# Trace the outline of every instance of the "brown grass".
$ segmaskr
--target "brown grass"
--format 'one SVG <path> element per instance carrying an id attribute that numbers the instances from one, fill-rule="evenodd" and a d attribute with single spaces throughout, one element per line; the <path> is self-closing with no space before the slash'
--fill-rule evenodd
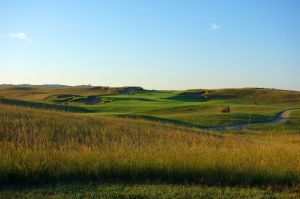
<path id="1" fill-rule="evenodd" d="M 300 134 L 277 134 L 279 135 L 262 134 L 257 136 L 249 135 L 236 135 L 232 134 L 216 137 L 195 129 L 181 128 L 148 121 L 116 118 L 83 116 L 79 114 L 25 108 L 14 106 L 0 105 L 0 182 L 5 183 L 35 183 L 74 180 L 127 181 L 147 181 L 181 183 L 185 182 L 220 185 L 232 185 L 251 186 L 264 185 L 285 186 L 298 185 L 300 178 Z"/>

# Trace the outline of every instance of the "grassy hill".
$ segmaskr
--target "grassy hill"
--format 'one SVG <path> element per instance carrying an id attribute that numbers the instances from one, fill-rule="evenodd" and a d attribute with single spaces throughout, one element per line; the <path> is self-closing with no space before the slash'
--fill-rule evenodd
<path id="1" fill-rule="evenodd" d="M 257 88 L 244 88 L 240 89 L 225 89 L 203 90 L 189 90 L 185 93 L 194 93 L 199 92 L 203 94 L 201 95 L 207 99 L 233 99 L 240 100 L 256 104 L 272 102 L 299 102 L 300 98 L 300 92 L 296 91 L 282 90 L 275 89 Z"/>
<path id="2" fill-rule="evenodd" d="M 206 128 L 222 126 L 229 126 L 244 123 L 254 123 L 272 120 L 277 113 L 285 109 L 300 107 L 300 92 L 283 90 L 256 88 L 203 90 L 205 89 L 181 91 L 153 91 L 145 90 L 139 87 L 123 87 L 119 88 L 101 87 L 88 87 L 84 86 L 78 87 L 71 87 L 51 88 L 2 86 L 0 89 L 0 96 L 2 96 L 2 103 L 9 103 L 9 99 L 15 99 L 39 103 L 46 103 L 45 107 L 50 108 L 71 107 L 68 109 L 77 110 L 73 107 L 77 107 L 82 112 L 91 112 L 96 115 L 126 115 L 135 118 L 139 116 L 143 118 L 150 118 L 163 121 L 174 121 L 174 123 L 179 123 Z M 221 106 L 230 106 L 232 112 L 225 114 L 220 112 Z M 297 125 L 291 125 L 287 127 L 299 129 Z M 27 103 L 20 101 L 20 105 Z"/>
<path id="3" fill-rule="evenodd" d="M 200 130 L 180 127 L 142 120 L 93 116 L 86 116 L 76 113 L 71 113 L 25 108 L 15 106 L 1 105 L 0 114 L 0 153 L 5 155 L 0 160 L 0 184 L 15 183 L 34 183 L 80 181 L 129 182 L 192 183 L 211 185 L 268 186 L 292 186 L 300 183 L 300 172 L 299 167 L 300 161 L 299 134 L 290 134 L 288 138 L 281 134 L 272 137 L 268 134 L 261 134 L 258 138 L 250 134 L 243 135 L 208 133 Z"/>
<path id="4" fill-rule="evenodd" d="M 140 87 L 108 87 L 98 86 L 94 87 L 90 86 L 69 86 L 43 87 L 26 85 L 28 86 L 18 86 L 0 85 L 0 96 L 7 98 L 28 100 L 35 101 L 45 101 L 53 99 L 52 97 L 66 98 L 71 96 L 80 97 L 114 95 L 120 95 L 122 94 L 127 95 L 142 94 L 140 99 L 149 100 L 161 99 L 164 100 L 188 102 L 200 102 L 212 100 L 220 100 L 224 99 L 235 100 L 250 102 L 257 104 L 262 104 L 270 102 L 291 102 L 300 103 L 300 92 L 296 91 L 282 90 L 275 89 L 255 88 L 229 89 L 198 89 L 182 91 L 155 91 L 145 90 Z M 135 100 L 133 99 L 139 100 L 134 97 L 129 98 Z"/>
<path id="5" fill-rule="evenodd" d="M 250 125 L 240 131 L 229 130 L 223 131 L 213 131 L 205 128 L 220 126 L 251 122 L 272 120 L 277 113 L 285 109 L 300 107 L 299 92 L 268 89 L 242 89 L 163 91 L 151 91 L 136 87 L 111 88 L 103 87 L 55 87 L 51 88 L 20 86 L 22 87 L 2 86 L 0 90 L 0 180 L 0 198 L 21 197 L 38 198 L 42 197 L 67 198 L 73 197 L 136 198 L 157 198 L 163 195 L 167 198 L 211 198 L 226 197 L 231 198 L 268 197 L 295 198 L 299 197 L 300 176 L 300 133 L 300 110 L 290 111 L 287 119 L 279 123 Z M 231 112 L 226 114 L 219 111 L 222 106 L 230 106 Z M 94 104 L 86 104 L 90 100 L 95 100 Z"/>
<path id="6" fill-rule="evenodd" d="M 29 86 L 31 85 L 23 86 L 14 86 L 2 85 L 0 88 L 0 96 L 6 98 L 26 100 L 35 101 L 47 101 L 49 98 L 62 95 L 74 95 L 86 97 L 87 96 L 96 95 L 119 94 L 131 94 L 142 91 L 143 89 L 139 87 L 104 87 L 98 86 L 100 87 L 78 86 L 71 86 L 53 87 L 49 87 Z"/>

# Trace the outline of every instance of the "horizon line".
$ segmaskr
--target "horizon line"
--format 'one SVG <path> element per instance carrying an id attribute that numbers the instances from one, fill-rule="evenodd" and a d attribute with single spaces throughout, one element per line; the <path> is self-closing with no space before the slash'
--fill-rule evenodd
<path id="1" fill-rule="evenodd" d="M 200 89 L 207 90 L 212 90 L 231 89 L 263 89 L 278 90 L 293 91 L 300 92 L 300 90 L 295 89 L 287 89 L 271 87 L 258 87 L 254 86 L 242 87 L 225 87 L 205 88 L 197 88 L 177 89 L 156 89 L 150 88 L 152 89 L 145 88 L 141 86 L 133 85 L 113 86 L 98 85 L 86 84 L 71 85 L 65 84 L 54 84 L 56 83 L 50 84 L 29 84 L 23 83 L 25 84 L 0 84 L 0 86 L 28 86 L 32 87 L 49 86 L 48 88 L 52 88 L 69 87 L 102 87 L 113 88 L 132 87 L 139 87 L 144 89 L 145 90 L 167 91 L 176 91 L 195 90 L 202 90 Z"/>

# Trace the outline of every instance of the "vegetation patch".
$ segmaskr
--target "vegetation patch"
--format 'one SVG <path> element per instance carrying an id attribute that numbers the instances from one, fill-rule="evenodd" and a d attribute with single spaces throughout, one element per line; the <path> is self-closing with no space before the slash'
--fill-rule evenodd
<path id="1" fill-rule="evenodd" d="M 216 137 L 195 129 L 186 129 L 150 121 L 105 117 L 93 117 L 47 110 L 42 110 L 2 105 L 0 111 L 0 154 L 5 154 L 0 160 L 0 183 L 5 184 L 34 184 L 54 182 L 86 181 L 145 182 L 176 183 L 194 183 L 198 184 L 230 186 L 234 185 L 243 186 L 294 186 L 299 185 L 300 175 L 299 165 L 300 161 L 299 144 L 291 141 L 300 139 L 298 134 L 272 136 L 267 134 L 255 138 L 253 134 L 241 136 L 227 134 L 225 137 Z"/>
<path id="2" fill-rule="evenodd" d="M 90 110 L 88 110 L 84 108 L 76 106 L 70 106 L 62 105 L 52 104 L 37 102 L 32 102 L 21 100 L 17 100 L 4 98 L 0 98 L 0 105 L 2 104 L 15 105 L 29 107 L 35 108 L 50 109 L 60 110 L 64 111 L 75 112 L 93 112 Z"/>
<path id="3" fill-rule="evenodd" d="M 119 94 L 135 94 L 143 91 L 145 90 L 141 87 L 121 87 L 123 88 L 119 88 L 118 91 Z"/>
<path id="4" fill-rule="evenodd" d="M 12 87 L 8 89 L 11 90 L 17 90 L 30 91 L 35 89 L 31 87 L 20 86 L 22 87 Z"/>
<path id="5" fill-rule="evenodd" d="M 175 96 L 172 96 L 165 99 L 179 101 L 193 102 L 197 102 L 206 101 L 206 91 L 202 90 L 198 90 L 200 91 L 186 91 L 179 94 Z"/>
<path id="6" fill-rule="evenodd" d="M 230 113 L 230 107 L 228 106 L 224 106 L 220 108 L 220 112 L 223 113 Z"/>
<path id="7" fill-rule="evenodd" d="M 204 199 L 227 198 L 280 198 L 299 198 L 299 188 L 274 190 L 270 188 L 257 188 L 227 187 L 203 186 L 188 184 L 179 185 L 173 184 L 136 184 L 132 183 L 128 184 L 122 183 L 71 183 L 67 184 L 58 184 L 30 187 L 12 187 L 8 189 L 0 190 L 0 198 L 6 199 L 7 198 L 34 198 L 32 199 L 49 198 L 53 199 L 56 198 L 94 198 L 117 199 L 115 198 L 130 199 L 144 198 L 149 199 L 181 199 L 185 198 L 194 199 Z"/>
<path id="8" fill-rule="evenodd" d="M 66 104 L 71 103 L 82 103 L 88 105 L 93 105 L 101 103 L 105 103 L 109 102 L 109 100 L 100 96 L 88 96 L 86 97 L 78 95 L 62 94 L 63 95 L 54 96 L 53 102 L 58 103 L 62 103 Z"/>

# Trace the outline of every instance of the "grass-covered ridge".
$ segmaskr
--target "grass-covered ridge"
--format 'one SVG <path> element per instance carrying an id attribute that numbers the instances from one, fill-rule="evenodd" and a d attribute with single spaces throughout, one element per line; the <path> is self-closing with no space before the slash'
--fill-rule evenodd
<path id="1" fill-rule="evenodd" d="M 236 99 L 245 100 L 249 102 L 256 103 L 278 102 L 300 102 L 300 92 L 296 91 L 282 90 L 275 89 L 257 88 L 244 88 L 240 89 L 225 89 L 205 90 L 199 90 L 200 93 L 202 91 L 203 95 L 206 99 Z M 192 90 L 189 92 L 195 92 L 198 90 Z"/>
<path id="2" fill-rule="evenodd" d="M 122 94 L 132 94 L 144 91 L 141 87 L 112 87 L 98 86 L 94 87 L 84 86 L 72 86 L 52 87 L 26 86 L 14 86 L 0 85 L 0 97 L 33 101 L 43 101 L 57 95 L 75 95 L 83 97 L 94 95 Z"/>
<path id="3" fill-rule="evenodd" d="M 271 121 L 280 112 L 286 109 L 293 108 L 300 108 L 300 92 L 283 90 L 256 88 L 232 89 L 217 89 L 213 90 L 205 89 L 201 89 L 182 91 L 164 91 L 146 90 L 139 87 L 122 87 L 118 88 L 102 87 L 88 87 L 84 86 L 72 87 L 58 87 L 50 88 L 28 87 L 0 86 L 0 95 L 6 99 L 21 100 L 28 102 L 42 103 L 52 108 L 69 107 L 72 111 L 75 106 L 83 112 L 91 112 L 96 115 L 129 115 L 135 117 L 142 116 L 145 118 L 158 118 L 162 121 L 173 121 L 191 126 L 197 126 L 205 128 L 211 128 L 221 126 L 230 126 L 240 124 L 254 124 L 258 122 L 264 122 Z M 224 106 L 230 106 L 231 113 L 221 113 L 220 108 Z M 289 125 L 288 128 L 300 129 L 300 125 Z"/>
<path id="4" fill-rule="evenodd" d="M 300 147 L 300 134 L 284 134 L 270 135 L 264 132 L 258 137 L 248 134 L 240 135 L 230 134 L 217 136 L 200 130 L 184 128 L 142 120 L 93 116 L 86 116 L 76 113 L 68 113 L 19 107 L 15 106 L 1 105 L 0 114 L 0 153 L 5 154 L 0 160 L 0 180 L 1 184 L 14 183 L 33 183 L 81 180 L 94 181 L 168 182 L 177 183 L 197 183 L 209 185 L 270 186 L 298 186 L 300 181 Z"/>
<path id="5" fill-rule="evenodd" d="M 83 112 L 81 113 L 93 112 L 93 111 L 77 106 L 69 106 L 58 104 L 51 104 L 39 102 L 34 102 L 21 100 L 4 98 L 0 98 L 0 104 L 15 105 L 21 106 L 34 108 L 49 109 L 59 110 L 63 111 L 76 112 Z"/>

